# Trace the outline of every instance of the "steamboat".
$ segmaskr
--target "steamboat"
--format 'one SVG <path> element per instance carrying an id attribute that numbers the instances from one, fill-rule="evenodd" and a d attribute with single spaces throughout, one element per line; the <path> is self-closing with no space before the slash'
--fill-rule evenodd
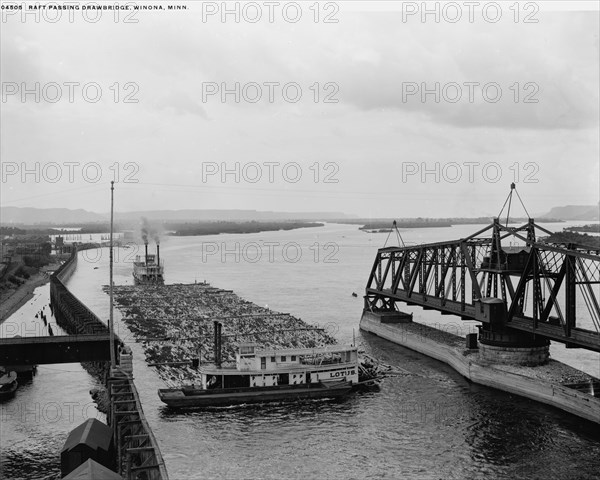
<path id="1" fill-rule="evenodd" d="M 159 244 L 156 245 L 156 255 L 148 253 L 148 244 L 146 241 L 145 246 L 145 256 L 137 255 L 133 263 L 133 275 L 135 284 L 164 284 L 164 267 L 160 260 Z"/>
<path id="2" fill-rule="evenodd" d="M 358 354 L 356 346 L 332 345 L 316 348 L 276 349 L 260 349 L 256 343 L 245 343 L 239 345 L 235 366 L 222 366 L 219 352 L 215 354 L 215 363 L 200 366 L 201 385 L 190 385 L 179 388 L 159 389 L 158 394 L 162 402 L 173 408 L 192 408 L 278 401 L 291 401 L 321 398 L 337 398 L 345 396 L 359 385 L 359 371 Z"/>

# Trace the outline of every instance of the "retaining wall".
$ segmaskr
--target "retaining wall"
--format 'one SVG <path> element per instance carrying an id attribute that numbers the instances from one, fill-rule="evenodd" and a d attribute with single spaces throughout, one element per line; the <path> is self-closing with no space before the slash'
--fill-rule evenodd
<path id="1" fill-rule="evenodd" d="M 466 340 L 457 336 L 455 341 L 448 341 L 447 332 L 442 335 L 436 334 L 435 329 L 424 325 L 413 327 L 408 324 L 386 324 L 379 321 L 376 316 L 368 314 L 362 316 L 360 324 L 361 330 L 369 332 L 392 342 L 446 363 L 462 375 L 473 382 L 529 398 L 556 407 L 593 422 L 600 423 L 600 398 L 554 383 L 533 378 L 504 370 L 500 366 L 496 367 L 477 362 L 478 354 L 474 355 L 464 348 L 457 347 L 460 341 L 466 346 Z M 419 333 L 428 332 L 424 335 Z"/>

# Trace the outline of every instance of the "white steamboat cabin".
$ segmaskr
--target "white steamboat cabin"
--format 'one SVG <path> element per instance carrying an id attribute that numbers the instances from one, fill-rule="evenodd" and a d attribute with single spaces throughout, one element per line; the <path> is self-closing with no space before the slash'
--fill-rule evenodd
<path id="1" fill-rule="evenodd" d="M 296 385 L 346 381 L 358 384 L 358 357 L 357 348 L 353 346 L 336 345 L 314 348 L 274 349 L 259 349 L 256 343 L 245 343 L 240 345 L 236 358 L 236 368 L 210 364 L 201 366 L 202 380 L 202 389 L 208 390 L 221 388 L 268 387 L 286 385 Z"/>

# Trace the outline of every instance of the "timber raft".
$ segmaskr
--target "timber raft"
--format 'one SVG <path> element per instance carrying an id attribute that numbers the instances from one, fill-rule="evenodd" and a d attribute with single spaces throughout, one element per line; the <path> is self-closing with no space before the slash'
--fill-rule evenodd
<path id="1" fill-rule="evenodd" d="M 266 348 L 313 348 L 336 344 L 336 340 L 321 327 L 309 324 L 288 313 L 276 312 L 243 299 L 231 291 L 214 287 L 207 283 L 185 284 L 116 286 L 113 290 L 116 306 L 123 316 L 123 321 L 134 334 L 137 342 L 141 343 L 149 366 L 156 367 L 158 375 L 171 389 L 186 383 L 201 383 L 201 376 L 196 367 L 199 362 L 212 362 L 214 353 L 213 342 L 213 322 L 217 319 L 222 325 L 222 353 L 224 365 L 228 360 L 235 362 L 235 353 L 242 342 L 255 342 Z"/>
<path id="2" fill-rule="evenodd" d="M 361 317 L 360 329 L 448 364 L 463 376 L 473 382 L 515 394 L 553 406 L 596 423 L 600 423 L 600 380 L 565 364 L 551 359 L 546 364 L 532 367 L 491 363 L 480 358 L 478 348 L 467 348 L 465 338 L 431 327 L 410 321 L 402 323 L 390 323 L 382 316 L 366 310 Z"/>

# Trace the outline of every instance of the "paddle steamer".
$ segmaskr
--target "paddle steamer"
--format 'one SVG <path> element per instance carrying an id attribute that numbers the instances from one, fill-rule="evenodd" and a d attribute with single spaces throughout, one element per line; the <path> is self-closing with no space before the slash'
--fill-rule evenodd
<path id="1" fill-rule="evenodd" d="M 156 245 L 156 255 L 148 253 L 148 244 L 145 242 L 145 256 L 137 255 L 133 264 L 133 275 L 135 284 L 164 284 L 164 267 L 160 261 L 159 244 Z"/>
<path id="2" fill-rule="evenodd" d="M 303 399 L 326 398 L 337 398 L 348 394 L 359 382 L 358 354 L 356 346 L 333 345 L 316 348 L 274 349 L 259 349 L 256 343 L 246 343 L 239 346 L 235 366 L 222 366 L 219 356 L 215 354 L 215 363 L 200 366 L 201 385 L 190 385 L 179 388 L 159 389 L 158 393 L 161 400 L 172 408 L 188 408 L 277 401 L 293 401 Z"/>

